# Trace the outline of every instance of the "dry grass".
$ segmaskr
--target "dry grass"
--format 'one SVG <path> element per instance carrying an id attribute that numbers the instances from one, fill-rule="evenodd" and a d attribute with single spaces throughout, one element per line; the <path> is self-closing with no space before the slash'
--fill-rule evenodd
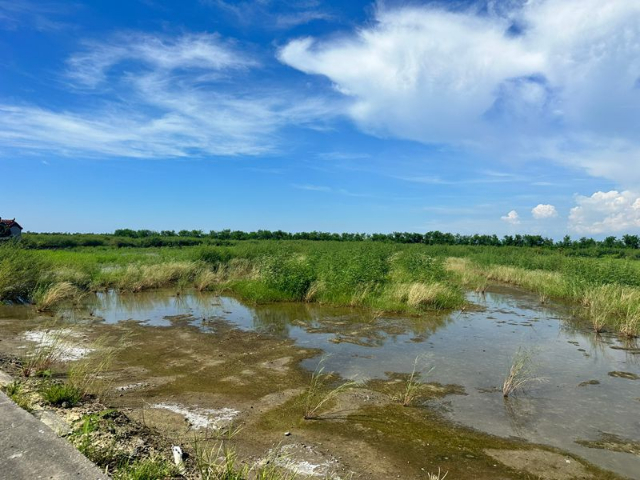
<path id="1" fill-rule="evenodd" d="M 435 473 L 427 473 L 427 480 L 443 480 L 447 477 L 448 473 L 448 471 L 443 474 L 442 475 L 441 471 L 439 467 L 438 470 L 437 474 Z"/>
<path id="2" fill-rule="evenodd" d="M 194 282 L 194 285 L 197 291 L 202 292 L 208 290 L 213 286 L 219 283 L 219 275 L 212 271 L 207 269 L 200 272 L 197 275 Z"/>
<path id="3" fill-rule="evenodd" d="M 127 336 L 118 340 L 118 346 L 110 346 L 108 338 L 103 336 L 92 342 L 90 349 L 98 353 L 75 362 L 69 367 L 67 374 L 69 383 L 84 395 L 94 395 L 99 398 L 103 398 L 110 389 L 110 382 L 104 379 L 104 375 L 111 366 L 118 353 L 130 346 L 129 337 Z"/>
<path id="4" fill-rule="evenodd" d="M 36 343 L 32 350 L 27 353 L 22 362 L 22 370 L 21 372 L 24 377 L 28 377 L 39 374 L 50 370 L 55 364 L 60 362 L 65 343 L 67 342 L 66 335 L 67 332 L 63 330 L 56 330 L 52 329 L 45 330 L 48 340 Z"/>
<path id="5" fill-rule="evenodd" d="M 399 283 L 391 286 L 391 298 L 396 301 L 406 305 L 412 310 L 441 309 L 450 308 L 458 303 L 459 292 L 453 287 L 437 282 L 427 284 L 419 282 L 411 283 Z"/>
<path id="6" fill-rule="evenodd" d="M 48 312 L 52 310 L 57 306 L 64 302 L 71 301 L 77 302 L 82 295 L 80 290 L 71 283 L 67 281 L 63 281 L 54 284 L 50 286 L 39 295 L 36 301 L 36 308 L 38 312 Z"/>
<path id="7" fill-rule="evenodd" d="M 313 282 L 308 290 L 305 295 L 304 301 L 308 303 L 315 301 L 317 298 L 319 293 L 324 289 L 324 285 L 320 282 L 317 281 Z"/>

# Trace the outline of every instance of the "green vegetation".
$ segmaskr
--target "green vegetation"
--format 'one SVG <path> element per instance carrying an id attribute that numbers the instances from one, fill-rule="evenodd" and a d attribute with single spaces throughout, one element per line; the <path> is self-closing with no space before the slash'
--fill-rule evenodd
<path id="1" fill-rule="evenodd" d="M 18 381 L 14 381 L 4 386 L 4 391 L 10 399 L 20 407 L 25 410 L 31 412 L 32 408 L 28 395 L 24 390 L 22 383 Z"/>
<path id="2" fill-rule="evenodd" d="M 421 388 L 424 384 L 421 378 L 423 374 L 423 368 L 419 367 L 420 358 L 419 356 L 415 358 L 411 374 L 407 377 L 406 384 L 400 400 L 401 400 L 402 405 L 406 407 L 411 406 L 418 395 Z M 426 374 L 430 373 L 434 367 L 432 367 Z"/>
<path id="3" fill-rule="evenodd" d="M 508 373 L 503 383 L 502 391 L 504 399 L 508 397 L 532 382 L 540 381 L 542 380 L 534 375 L 532 364 L 533 352 L 528 350 L 518 349 L 513 359 Z"/>
<path id="4" fill-rule="evenodd" d="M 424 233 L 406 232 L 396 232 L 385 234 L 310 232 L 292 232 L 261 230 L 250 232 L 225 230 L 205 232 L 201 230 L 162 231 L 119 229 L 112 234 L 27 233 L 23 234 L 22 242 L 27 248 L 42 249 L 64 249 L 78 247 L 113 247 L 122 248 L 181 247 L 199 245 L 227 245 L 240 241 L 258 241 L 262 240 L 291 241 L 369 242 L 407 244 L 462 246 L 544 247 L 570 251 L 579 256 L 600 256 L 607 255 L 630 256 L 640 259 L 640 237 L 636 235 L 623 235 L 621 239 L 611 236 L 599 241 L 585 237 L 573 241 L 568 235 L 559 241 L 537 235 L 506 235 L 501 239 L 494 235 L 463 235 L 432 231 Z"/>
<path id="5" fill-rule="evenodd" d="M 114 472 L 113 477 L 116 480 L 153 480 L 174 478 L 178 474 L 176 466 L 167 460 L 158 456 L 156 457 L 151 457 L 124 464 Z"/>
<path id="6" fill-rule="evenodd" d="M 199 245 L 176 248 L 163 247 L 143 248 L 84 247 L 62 250 L 31 250 L 29 241 L 0 245 L 0 301 L 32 301 L 42 310 L 55 310 L 59 305 L 75 303 L 85 292 L 109 289 L 131 292 L 167 287 L 234 294 L 254 303 L 297 301 L 364 307 L 374 311 L 419 314 L 424 311 L 458 308 L 464 304 L 463 291 L 468 288 L 484 291 L 488 281 L 509 283 L 537 293 L 542 303 L 552 299 L 567 299 L 580 307 L 579 315 L 591 322 L 594 331 L 614 331 L 629 337 L 638 335 L 640 324 L 640 264 L 636 260 L 640 254 L 633 236 L 625 236 L 623 241 L 609 239 L 601 244 L 590 242 L 575 243 L 568 240 L 552 245 L 519 239 L 500 241 L 499 246 L 477 245 L 424 243 L 447 243 L 451 238 L 431 232 L 420 239 L 406 234 L 376 242 L 376 236 L 343 238 L 340 242 L 293 240 L 296 236 L 281 236 L 284 240 L 235 241 L 233 236 L 201 236 Z M 153 231 L 147 236 L 133 232 L 131 239 L 153 239 Z M 192 238 L 166 233 L 165 238 Z M 453 236 L 453 243 L 472 240 Z M 512 245 L 533 245 L 526 249 Z"/>
<path id="7" fill-rule="evenodd" d="M 81 390 L 75 386 L 69 383 L 62 383 L 48 382 L 42 386 L 40 393 L 44 401 L 52 405 L 66 407 L 72 407 L 79 403 L 83 399 L 83 394 Z"/>
<path id="8" fill-rule="evenodd" d="M 324 373 L 324 357 L 316 367 L 311 377 L 310 383 L 304 395 L 304 407 L 303 416 L 304 420 L 319 419 L 322 407 L 336 398 L 339 394 L 356 386 L 358 384 L 354 381 L 350 381 L 331 386 L 330 385 L 335 379 L 333 373 Z"/>

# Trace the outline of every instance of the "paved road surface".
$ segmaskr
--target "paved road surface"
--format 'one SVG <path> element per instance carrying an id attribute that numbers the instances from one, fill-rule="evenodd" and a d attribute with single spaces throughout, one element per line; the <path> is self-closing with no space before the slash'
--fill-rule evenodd
<path id="1" fill-rule="evenodd" d="M 44 479 L 67 480 L 104 480 L 108 478 L 92 463 L 87 459 L 66 440 L 57 436 L 52 430 L 39 420 L 13 403 L 4 393 L 0 392 L 0 480 L 27 480 Z"/>

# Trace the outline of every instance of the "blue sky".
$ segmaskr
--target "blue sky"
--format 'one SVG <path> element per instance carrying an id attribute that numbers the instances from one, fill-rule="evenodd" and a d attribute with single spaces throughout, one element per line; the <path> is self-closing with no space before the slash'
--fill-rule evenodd
<path id="1" fill-rule="evenodd" d="M 6 185 L 0 203 L 0 215 L 18 219 L 28 231 L 104 232 L 120 228 L 183 229 L 264 229 L 378 232 L 437 230 L 464 233 L 537 233 L 552 236 L 601 236 L 640 232 L 640 3 L 623 0 L 536 0 L 408 2 L 250 0 L 235 2 L 219 0 L 0 1 L 0 170 Z"/>

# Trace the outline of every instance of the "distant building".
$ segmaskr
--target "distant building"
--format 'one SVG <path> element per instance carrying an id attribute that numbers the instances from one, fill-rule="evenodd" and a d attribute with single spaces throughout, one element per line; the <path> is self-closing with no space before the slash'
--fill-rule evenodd
<path id="1" fill-rule="evenodd" d="M 2 219 L 0 216 L 0 239 L 17 238 L 21 238 L 21 233 L 23 229 L 15 220 L 15 218 L 11 220 L 7 219 Z"/>

